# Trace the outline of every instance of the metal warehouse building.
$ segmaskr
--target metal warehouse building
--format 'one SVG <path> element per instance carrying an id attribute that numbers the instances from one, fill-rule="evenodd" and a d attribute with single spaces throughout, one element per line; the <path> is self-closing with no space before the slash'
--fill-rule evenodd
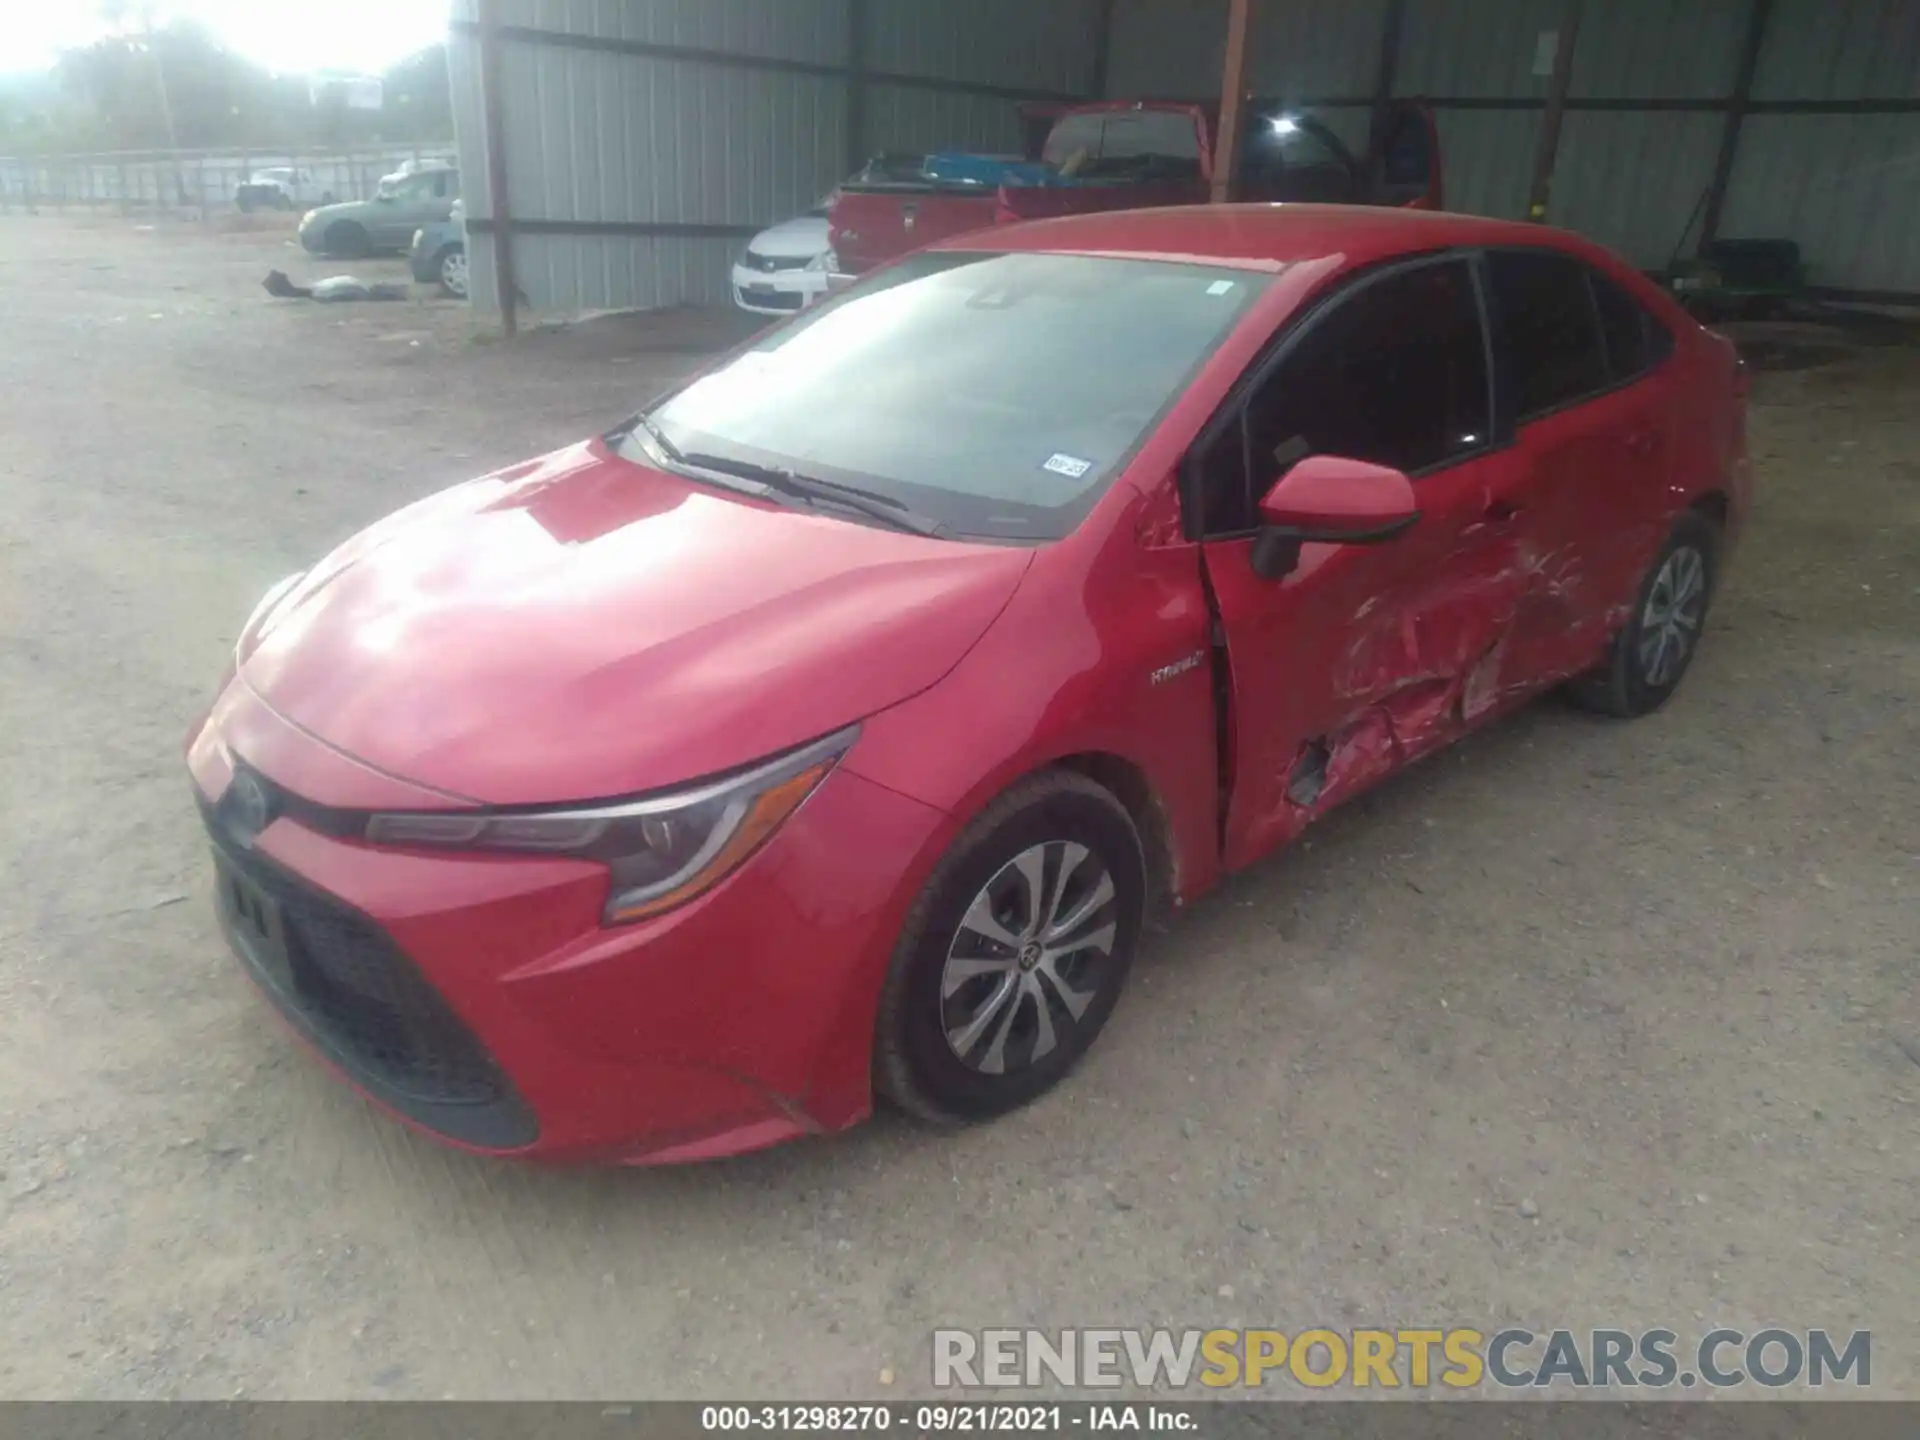
<path id="1" fill-rule="evenodd" d="M 1229 55 L 1243 56 L 1241 92 L 1317 110 L 1340 134 L 1364 136 L 1375 105 L 1391 97 L 1422 97 L 1438 114 L 1448 209 L 1522 217 L 1550 113 L 1560 117 L 1547 219 L 1601 239 L 1649 270 L 1665 267 L 1684 237 L 1788 237 L 1800 243 L 1816 292 L 1837 299 L 1920 304 L 1920 0 L 1197 0 L 456 0 L 451 52 L 459 146 L 467 188 L 477 307 L 497 314 L 496 247 L 506 231 L 517 292 L 534 309 L 569 311 L 725 301 L 729 265 L 745 237 L 812 204 L 868 156 L 884 151 L 1020 148 L 1019 101 L 1097 98 L 1219 98 Z M 1550 105 L 1554 61 L 1570 54 L 1563 105 Z M 1229 45 L 1230 10 L 1246 4 L 1244 48 Z"/>

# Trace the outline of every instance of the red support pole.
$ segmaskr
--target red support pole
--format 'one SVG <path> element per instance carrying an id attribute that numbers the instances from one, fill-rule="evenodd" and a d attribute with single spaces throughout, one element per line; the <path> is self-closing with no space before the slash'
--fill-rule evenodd
<path id="1" fill-rule="evenodd" d="M 1211 199 L 1214 204 L 1231 201 L 1239 158 L 1242 104 L 1246 94 L 1246 57 L 1252 0 L 1230 0 L 1218 126 L 1214 144 Z"/>

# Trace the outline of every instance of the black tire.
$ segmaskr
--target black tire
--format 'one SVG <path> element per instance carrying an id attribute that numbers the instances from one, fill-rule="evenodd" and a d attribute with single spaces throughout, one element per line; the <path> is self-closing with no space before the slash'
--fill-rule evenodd
<path id="1" fill-rule="evenodd" d="M 1568 684 L 1567 693 L 1580 706 L 1617 719 L 1635 718 L 1655 711 L 1674 694 L 1696 654 L 1716 588 L 1720 533 L 1713 521 L 1699 511 L 1690 511 L 1681 517 L 1645 575 L 1627 625 L 1614 637 L 1603 665 Z M 1648 646 L 1653 643 L 1656 656 L 1660 648 L 1650 639 L 1649 622 L 1661 608 L 1655 603 L 1655 592 L 1672 565 L 1684 565 L 1683 551 L 1698 556 L 1700 590 L 1692 625 L 1678 631 L 1687 637 L 1677 656 L 1665 668 L 1649 663 Z"/>
<path id="2" fill-rule="evenodd" d="M 354 221 L 337 221 L 330 225 L 325 233 L 323 241 L 325 252 L 329 255 L 347 258 L 364 258 L 372 253 L 371 239 L 364 227 Z"/>
<path id="3" fill-rule="evenodd" d="M 877 1091 L 901 1109 L 931 1123 L 953 1125 L 997 1116 L 1028 1103 L 1059 1082 L 1088 1050 L 1113 1011 L 1138 943 L 1146 894 L 1145 860 L 1140 838 L 1126 809 L 1110 792 L 1076 772 L 1056 770 L 1029 777 L 996 800 L 963 833 L 937 867 L 902 929 L 877 1013 L 874 1076 Z M 1061 933 L 1062 945 L 1041 953 L 1037 939 L 1016 950 L 962 924 L 976 898 L 1004 892 L 1011 882 L 1011 907 L 1024 895 L 1030 910 L 1048 910 L 1046 918 L 1096 905 Z M 962 1057 L 949 1040 L 950 1026 L 966 1032 L 966 1007 L 1004 981 L 1015 993 Z M 1005 967 L 942 994 L 949 956 L 964 944 L 971 954 L 997 957 L 976 962 Z M 1039 849 L 1043 896 L 1035 898 L 1026 879 L 1006 880 L 1016 858 Z M 1090 858 L 1111 882 L 1111 899 L 1099 902 L 1099 878 Z M 1068 868 L 1069 846 L 1085 847 L 1087 856 Z M 998 1047 L 1002 1073 L 982 1068 Z M 1068 1005 L 1068 992 L 1084 1006 L 1076 1018 Z M 1053 1047 L 1040 1055 L 1043 1023 Z M 1096 948 L 1110 929 L 1110 950 Z"/>

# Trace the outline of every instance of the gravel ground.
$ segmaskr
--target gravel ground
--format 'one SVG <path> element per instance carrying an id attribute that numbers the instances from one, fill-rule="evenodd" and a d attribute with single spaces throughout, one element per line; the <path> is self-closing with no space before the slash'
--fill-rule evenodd
<path id="1" fill-rule="evenodd" d="M 1686 687 L 1665 713 L 1619 726 L 1545 702 L 1380 789 L 1155 936 L 1097 1053 L 1060 1093 L 995 1126 L 937 1136 L 887 1116 L 846 1136 L 685 1171 L 557 1172 L 472 1160 L 412 1137 L 323 1076 L 289 1041 L 221 948 L 178 747 L 252 602 L 267 585 L 404 500 L 593 431 L 740 327 L 727 315 L 608 320 L 488 345 L 444 302 L 342 308 L 267 300 L 257 286 L 268 265 L 325 275 L 275 236 L 0 218 L 0 1305 L 0 1394 L 27 1398 L 869 1396 L 925 1391 L 934 1325 L 1412 1325 L 1872 1327 L 1875 1393 L 1920 1395 L 1916 1222 L 1920 1214 L 1920 766 L 1920 353 L 1850 345 L 1823 367 L 1763 375 L 1753 422 L 1764 500 Z"/>

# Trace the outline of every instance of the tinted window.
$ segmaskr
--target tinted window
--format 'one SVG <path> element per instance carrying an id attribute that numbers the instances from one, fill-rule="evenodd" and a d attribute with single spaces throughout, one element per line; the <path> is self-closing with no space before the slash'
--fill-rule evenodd
<path id="1" fill-rule="evenodd" d="M 1489 257 L 1497 330 L 1514 387 L 1519 422 L 1605 387 L 1610 381 L 1585 265 L 1570 257 L 1543 252 L 1496 252 Z"/>
<path id="2" fill-rule="evenodd" d="M 1247 401 L 1242 424 L 1228 429 L 1200 464 L 1202 515 L 1205 533 L 1231 533 L 1251 529 L 1256 501 L 1292 464 L 1310 454 L 1327 454 L 1365 460 L 1416 473 L 1443 464 L 1485 444 L 1489 426 L 1489 398 L 1485 351 L 1471 276 L 1464 261 L 1425 266 L 1367 284 L 1318 319 Z"/>
<path id="3" fill-rule="evenodd" d="M 1652 363 L 1649 348 L 1651 321 L 1639 304 L 1615 283 L 1597 271 L 1590 274 L 1611 376 L 1616 381 L 1628 380 L 1644 372 Z"/>
<path id="4" fill-rule="evenodd" d="M 681 450 L 782 467 L 883 492 L 944 523 L 952 534 L 1055 539 L 1071 530 L 1246 308 L 1272 281 L 1260 273 L 1194 264 L 1039 253 L 922 252 L 777 329 L 650 412 L 651 417 Z"/>
<path id="5" fill-rule="evenodd" d="M 1043 151 L 1044 162 L 1080 179 L 1173 179 L 1199 176 L 1202 147 L 1194 116 L 1187 111 L 1143 111 L 1083 112 L 1063 117 L 1050 133 Z"/>

